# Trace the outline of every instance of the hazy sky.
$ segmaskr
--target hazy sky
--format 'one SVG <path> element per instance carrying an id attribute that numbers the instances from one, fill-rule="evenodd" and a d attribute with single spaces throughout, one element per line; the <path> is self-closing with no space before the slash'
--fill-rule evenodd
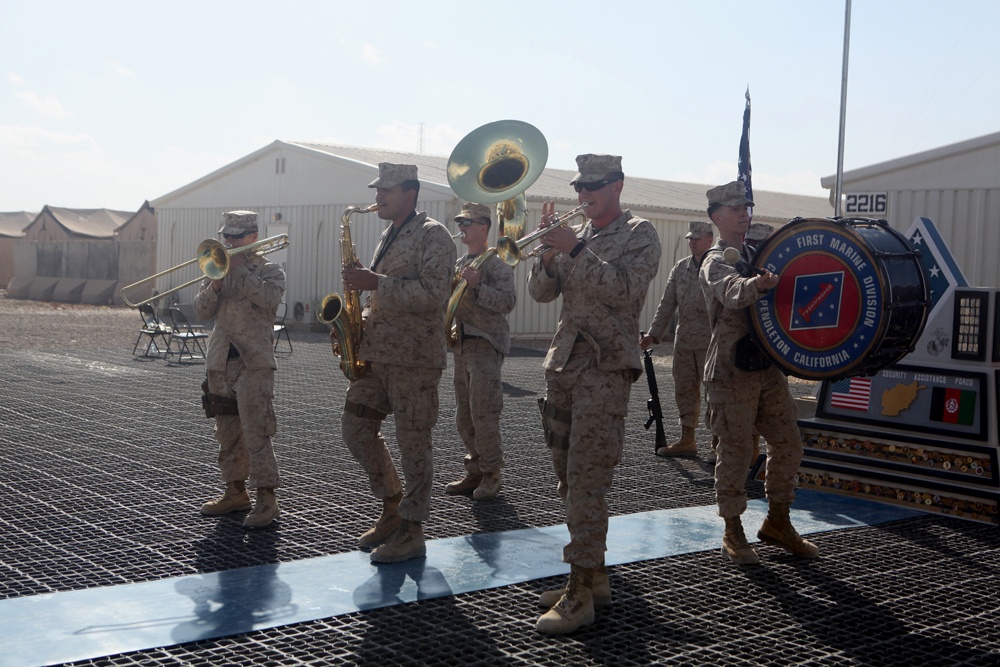
<path id="1" fill-rule="evenodd" d="M 0 211 L 40 210 L 43 205 L 136 210 L 145 199 L 155 199 L 277 139 L 336 143 L 418 152 L 427 153 L 447 156 L 459 139 L 480 125 L 509 117 L 538 126 L 550 145 L 549 167 L 571 169 L 579 152 L 620 153 L 627 175 L 712 184 L 735 178 L 745 90 L 749 84 L 753 106 L 751 145 L 754 188 L 826 196 L 818 179 L 836 173 L 845 13 L 844 0 L 534 1 L 258 1 L 252 0 L 90 1 L 4 0 L 0 7 Z M 855 0 L 852 5 L 845 170 L 856 168 L 999 131 L 1000 3 L 993 0 Z"/>

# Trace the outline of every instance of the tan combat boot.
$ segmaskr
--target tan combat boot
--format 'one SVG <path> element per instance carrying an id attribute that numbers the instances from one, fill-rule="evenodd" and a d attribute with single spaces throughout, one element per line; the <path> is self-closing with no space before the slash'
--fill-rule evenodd
<path id="1" fill-rule="evenodd" d="M 261 528 L 270 525 L 274 519 L 278 517 L 280 513 L 280 509 L 277 502 L 274 489 L 269 487 L 261 487 L 257 489 L 256 500 L 252 511 L 244 519 L 243 526 L 249 528 Z"/>
<path id="2" fill-rule="evenodd" d="M 502 486 L 502 473 L 498 469 L 497 471 L 485 473 L 480 483 L 473 493 L 473 500 L 487 500 L 495 498 Z"/>
<path id="3" fill-rule="evenodd" d="M 447 484 L 445 488 L 445 492 L 452 495 L 464 494 L 472 492 L 478 487 L 484 476 L 480 474 L 467 473 L 465 477 L 461 480 Z"/>
<path id="4" fill-rule="evenodd" d="M 695 439 L 695 427 L 682 426 L 682 436 L 678 441 L 670 445 L 658 448 L 654 454 L 665 457 L 684 456 L 697 456 L 697 445 Z"/>
<path id="5" fill-rule="evenodd" d="M 393 496 L 383 500 L 383 509 L 374 526 L 362 535 L 359 539 L 359 547 L 364 550 L 370 550 L 384 543 L 390 539 L 401 523 L 401 518 L 397 510 L 404 494 L 400 492 Z"/>
<path id="6" fill-rule="evenodd" d="M 745 536 L 740 517 L 725 517 L 725 529 L 721 551 L 722 555 L 727 556 L 731 562 L 742 565 L 752 565 L 759 564 L 759 557 L 753 548 L 749 545 Z"/>
<path id="7" fill-rule="evenodd" d="M 818 547 L 800 536 L 790 522 L 789 511 L 790 505 L 786 503 L 769 502 L 768 514 L 757 534 L 759 540 L 771 545 L 780 547 L 797 557 L 810 559 L 818 557 L 819 553 Z"/>
<path id="8" fill-rule="evenodd" d="M 711 447 L 710 452 L 706 459 L 707 463 L 717 463 L 717 450 L 719 442 L 719 438 L 713 434 L 711 442 Z"/>
<path id="9" fill-rule="evenodd" d="M 226 489 L 223 495 L 204 504 L 201 508 L 200 513 L 206 516 L 219 516 L 234 512 L 249 510 L 252 505 L 250 497 L 246 490 L 244 480 L 238 480 L 227 483 Z"/>
<path id="10" fill-rule="evenodd" d="M 393 563 L 426 556 L 426 550 L 421 521 L 402 520 L 399 527 L 388 541 L 373 551 L 370 558 L 372 563 Z"/>
<path id="11" fill-rule="evenodd" d="M 592 598 L 595 609 L 603 607 L 611 603 L 612 597 L 606 565 L 602 565 L 594 570 L 592 580 Z M 566 587 L 547 591 L 540 594 L 539 599 L 539 605 L 546 609 L 551 609 L 566 592 Z"/>
<path id="12" fill-rule="evenodd" d="M 564 593 L 553 607 L 539 618 L 536 624 L 536 631 L 548 634 L 565 634 L 573 632 L 581 627 L 591 625 L 595 617 L 592 587 L 594 570 L 571 564 L 571 573 Z"/>

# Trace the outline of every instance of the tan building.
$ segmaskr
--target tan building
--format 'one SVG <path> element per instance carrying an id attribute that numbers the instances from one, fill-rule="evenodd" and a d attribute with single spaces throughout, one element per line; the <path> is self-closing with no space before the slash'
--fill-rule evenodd
<path id="1" fill-rule="evenodd" d="M 327 293 L 342 292 L 340 237 L 342 212 L 348 206 L 372 203 L 374 193 L 366 185 L 376 177 L 379 162 L 416 164 L 422 184 L 418 208 L 453 229 L 452 219 L 463 203 L 449 187 L 446 172 L 448 157 L 313 143 L 276 141 L 189 184 L 153 200 L 160 226 L 157 263 L 160 270 L 191 259 L 200 240 L 215 236 L 224 210 L 241 209 L 257 210 L 263 223 L 262 235 L 289 233 L 289 248 L 270 256 L 286 268 L 289 320 L 307 324 L 315 322 L 315 308 Z M 714 184 L 683 183 L 646 179 L 628 172 L 622 202 L 636 214 L 652 220 L 664 247 L 661 269 L 651 285 L 641 321 L 651 321 L 671 266 L 688 252 L 684 238 L 690 220 L 707 220 L 705 192 Z M 833 207 L 821 198 L 755 190 L 755 219 L 778 226 L 795 217 L 829 217 Z M 517 267 L 518 304 L 509 317 L 513 337 L 549 337 L 555 329 L 559 308 L 553 304 L 538 304 L 526 295 L 526 268 Z M 527 233 L 537 228 L 542 202 L 553 198 L 563 213 L 576 206 L 577 200 L 569 183 L 576 170 L 547 168 L 527 191 Z M 369 262 L 384 225 L 373 213 L 351 217 L 351 231 L 358 257 Z M 196 277 L 195 270 L 189 274 L 180 270 L 157 286 L 161 291 Z M 191 302 L 195 291 L 189 288 L 178 293 L 181 302 Z M 493 225 L 491 244 L 495 244 L 497 225 Z"/>
<path id="2" fill-rule="evenodd" d="M 119 287 L 154 273 L 158 227 L 153 209 L 147 201 L 134 213 L 104 209 L 72 209 L 46 206 L 25 228 L 23 236 L 13 244 L 13 273 L 8 286 L 8 296 L 36 300 L 99 304 L 122 303 L 118 291 Z M 147 285 L 145 293 L 150 294 L 152 287 Z"/>
<path id="3" fill-rule="evenodd" d="M 1000 262 L 996 262 L 996 252 L 1000 245 L 1000 132 L 988 135 L 843 173 L 842 216 L 847 217 L 873 217 L 886 219 L 894 229 L 906 233 L 916 217 L 927 217 L 933 221 L 970 285 L 989 287 L 1000 287 Z M 821 179 L 822 186 L 831 190 L 830 200 L 832 205 L 837 176 L 833 175 Z"/>
<path id="4" fill-rule="evenodd" d="M 0 288 L 6 288 L 14 274 L 14 242 L 23 238 L 25 229 L 36 216 L 36 214 L 23 211 L 17 212 L 0 212 Z"/>

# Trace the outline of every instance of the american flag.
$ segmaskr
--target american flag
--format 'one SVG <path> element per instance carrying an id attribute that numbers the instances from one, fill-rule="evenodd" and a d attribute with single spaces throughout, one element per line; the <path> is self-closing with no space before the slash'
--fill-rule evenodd
<path id="1" fill-rule="evenodd" d="M 748 86 L 745 94 L 746 104 L 743 116 L 743 129 L 739 148 L 738 167 L 738 180 L 744 182 L 747 200 L 753 201 L 753 195 L 751 179 L 751 167 L 749 141 L 749 137 L 751 113 L 751 102 Z"/>
<path id="2" fill-rule="evenodd" d="M 835 381 L 831 387 L 830 406 L 840 408 L 864 411 L 868 412 L 872 380 L 868 378 L 853 377 Z"/>

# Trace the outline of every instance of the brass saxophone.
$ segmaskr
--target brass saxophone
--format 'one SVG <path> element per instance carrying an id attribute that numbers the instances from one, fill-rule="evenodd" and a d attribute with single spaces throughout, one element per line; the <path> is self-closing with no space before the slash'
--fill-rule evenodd
<path id="1" fill-rule="evenodd" d="M 322 300 L 317 316 L 318 321 L 332 326 L 332 334 L 337 339 L 333 341 L 333 355 L 340 357 L 340 366 L 348 380 L 353 381 L 363 376 L 369 370 L 369 363 L 359 359 L 358 355 L 363 333 L 362 307 L 360 301 L 360 293 L 356 290 L 345 290 L 343 299 L 336 293 L 329 294 Z M 350 228 L 350 216 L 355 213 L 363 213 L 375 211 L 379 204 L 373 204 L 367 207 L 347 206 L 342 217 L 342 234 L 341 238 L 342 268 L 352 268 L 359 264 L 351 237 Z"/>
<path id="2" fill-rule="evenodd" d="M 467 279 L 456 273 L 452 292 L 447 306 L 445 322 L 445 328 L 446 340 L 449 347 L 453 348 L 457 345 L 459 336 L 458 328 L 455 316 L 459 305 L 468 287 Z M 497 253 L 496 248 L 491 247 L 482 252 L 473 261 L 467 268 L 478 269 L 487 261 Z"/>

